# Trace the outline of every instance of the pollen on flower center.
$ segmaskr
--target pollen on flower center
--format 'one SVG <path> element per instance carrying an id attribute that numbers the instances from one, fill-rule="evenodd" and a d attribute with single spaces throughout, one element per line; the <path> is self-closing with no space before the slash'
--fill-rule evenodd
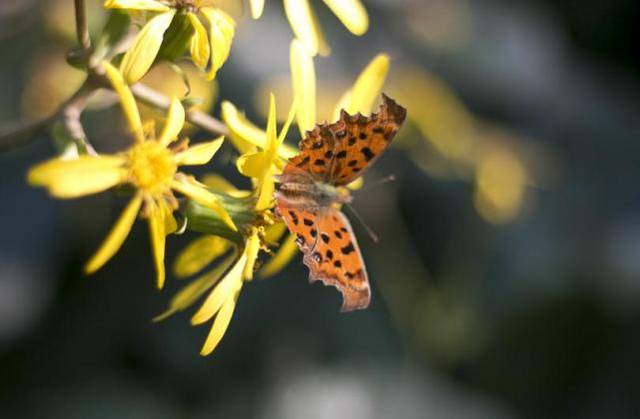
<path id="1" fill-rule="evenodd" d="M 153 192 L 167 188 L 174 176 L 177 170 L 177 166 L 170 151 L 160 143 L 153 141 L 146 141 L 146 142 L 136 145 L 130 150 L 128 163 L 131 182 L 137 187 L 148 192 Z"/>

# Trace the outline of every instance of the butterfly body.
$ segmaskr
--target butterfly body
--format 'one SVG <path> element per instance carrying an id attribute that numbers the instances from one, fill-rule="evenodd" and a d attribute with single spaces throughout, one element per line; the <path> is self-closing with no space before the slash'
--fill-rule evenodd
<path id="1" fill-rule="evenodd" d="M 296 242 L 304 254 L 303 261 L 310 271 L 309 282 L 320 281 L 327 285 L 335 286 L 343 295 L 342 311 L 350 311 L 368 307 L 370 300 L 370 288 L 365 265 L 349 221 L 340 210 L 340 206 L 351 201 L 352 197 L 346 186 L 362 175 L 388 146 L 406 117 L 406 110 L 383 94 L 383 103 L 379 112 L 366 117 L 360 114 L 350 115 L 343 110 L 338 121 L 334 123 L 317 125 L 299 144 L 300 153 L 289 160 L 282 173 L 276 179 L 276 212 L 284 221 L 290 231 L 296 235 Z"/>
<path id="2" fill-rule="evenodd" d="M 276 189 L 276 199 L 283 205 L 313 211 L 320 211 L 324 208 L 332 208 L 342 204 L 351 202 L 352 197 L 349 191 L 346 187 L 338 186 L 315 180 L 311 177 L 306 175 L 287 174 L 277 177 L 278 183 Z"/>

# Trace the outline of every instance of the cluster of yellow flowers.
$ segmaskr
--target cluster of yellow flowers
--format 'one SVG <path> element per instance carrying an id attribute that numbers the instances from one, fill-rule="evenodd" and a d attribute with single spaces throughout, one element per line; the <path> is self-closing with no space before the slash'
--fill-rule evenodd
<path id="1" fill-rule="evenodd" d="M 193 276 L 220 258 L 214 268 L 193 280 L 171 300 L 168 310 L 156 318 L 161 319 L 190 306 L 203 296 L 204 301 L 191 320 L 193 325 L 214 321 L 201 353 L 210 355 L 226 332 L 244 283 L 253 279 L 261 251 L 271 255 L 257 274 L 263 277 L 275 274 L 287 264 L 298 250 L 292 236 L 285 237 L 286 228 L 273 214 L 274 177 L 282 170 L 287 159 L 296 153 L 296 149 L 284 141 L 294 119 L 302 136 L 316 124 L 316 81 L 314 56 L 327 54 L 329 50 L 308 0 L 283 0 L 286 14 L 295 35 L 290 46 L 290 59 L 293 99 L 286 121 L 279 131 L 277 127 L 275 97 L 271 93 L 266 129 L 262 130 L 245 118 L 231 102 L 223 101 L 221 105 L 221 120 L 225 123 L 229 141 L 239 153 L 236 163 L 239 172 L 252 180 L 252 190 L 239 190 L 219 175 L 211 174 L 199 179 L 181 171 L 182 166 L 207 165 L 223 145 L 224 137 L 192 145 L 184 135 L 185 124 L 189 118 L 188 101 L 172 96 L 163 128 L 157 131 L 154 123 L 142 121 L 132 86 L 154 66 L 164 62 L 173 62 L 187 55 L 208 80 L 212 80 L 230 55 L 236 24 L 235 19 L 212 2 L 196 0 L 107 0 L 103 7 L 126 13 L 135 21 L 142 21 L 140 29 L 123 52 L 98 62 L 89 72 L 103 78 L 117 94 L 133 142 L 127 150 L 110 155 L 96 153 L 73 156 L 63 155 L 33 167 L 28 174 L 29 184 L 44 187 L 56 198 L 72 198 L 104 191 L 122 185 L 132 192 L 132 197 L 105 240 L 84 267 L 87 274 L 95 272 L 114 256 L 123 243 L 138 216 L 147 219 L 159 290 L 165 283 L 165 244 L 167 236 L 187 229 L 203 233 L 180 254 L 175 264 L 175 275 L 179 277 Z M 336 104 L 335 111 L 370 112 L 385 80 L 389 66 L 389 57 L 381 53 L 374 58 Z M 359 0 L 323 0 L 352 33 L 360 35 L 368 29 L 368 16 Z M 265 1 L 254 0 L 250 2 L 252 18 L 260 18 Z"/>

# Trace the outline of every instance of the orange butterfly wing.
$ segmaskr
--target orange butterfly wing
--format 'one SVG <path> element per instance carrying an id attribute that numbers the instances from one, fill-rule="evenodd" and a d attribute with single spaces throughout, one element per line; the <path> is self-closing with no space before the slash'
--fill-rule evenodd
<path id="1" fill-rule="evenodd" d="M 389 145 L 406 117 L 406 109 L 399 105 L 392 99 L 383 94 L 383 102 L 378 113 L 374 113 L 367 117 L 360 114 L 350 115 L 342 109 L 339 121 L 332 124 L 322 124 L 307 133 L 306 137 L 299 143 L 300 153 L 292 158 L 284 170 L 285 174 L 303 171 L 311 174 L 314 178 L 336 185 L 345 185 L 353 181 L 365 171 Z"/>
<path id="2" fill-rule="evenodd" d="M 332 124 L 319 124 L 299 143 L 300 153 L 290 159 L 279 178 L 280 182 L 301 185 L 318 181 L 338 186 L 346 185 L 362 175 L 388 146 L 406 117 L 406 110 L 383 93 L 383 102 L 378 113 L 374 113 L 368 117 L 358 114 L 352 116 L 343 110 L 338 121 Z M 335 286 L 343 295 L 342 311 L 349 311 L 368 307 L 370 300 L 370 289 L 364 263 L 351 227 L 343 213 L 331 207 L 319 207 L 301 190 L 298 194 L 296 206 L 278 199 L 277 210 L 291 232 L 297 236 L 297 242 L 304 255 L 303 262 L 310 268 L 310 282 L 320 280 L 326 285 Z"/>
<path id="3" fill-rule="evenodd" d="M 342 212 L 334 209 L 326 210 L 316 213 L 295 208 L 278 205 L 278 212 L 285 222 L 290 231 L 297 236 L 297 242 L 304 254 L 303 261 L 310 271 L 309 282 L 321 281 L 326 285 L 334 286 L 343 294 L 343 300 L 341 311 L 345 312 L 365 308 L 369 305 L 371 293 L 365 266 L 356 239 L 349 222 Z"/>

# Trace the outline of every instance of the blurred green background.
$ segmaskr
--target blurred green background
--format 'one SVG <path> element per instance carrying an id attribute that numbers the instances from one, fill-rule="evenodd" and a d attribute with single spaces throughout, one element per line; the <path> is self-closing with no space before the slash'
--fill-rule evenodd
<path id="1" fill-rule="evenodd" d="M 101 241 L 122 206 L 123 198 L 107 193 L 72 201 L 55 201 L 25 183 L 26 169 L 56 153 L 51 138 L 43 134 L 17 149 L 0 154 L 0 392 L 0 417 L 59 418 L 438 418 L 639 417 L 640 395 L 635 384 L 640 371 L 640 162 L 640 5 L 637 1 L 365 0 L 372 26 L 364 37 L 352 37 L 320 1 L 314 3 L 334 54 L 316 60 L 320 100 L 330 105 L 377 52 L 387 52 L 393 60 L 385 92 L 408 107 L 409 118 L 394 148 L 381 159 L 365 183 L 393 173 L 398 181 L 357 193 L 355 207 L 382 238 L 376 246 L 354 220 L 373 288 L 373 303 L 367 311 L 340 315 L 336 290 L 307 284 L 307 272 L 298 256 L 281 275 L 247 285 L 221 347 L 208 359 L 197 355 L 208 330 L 188 326 L 189 311 L 157 324 L 151 322 L 183 282 L 171 279 L 163 292 L 156 292 L 146 227 L 138 222 L 122 250 L 102 271 L 90 278 L 81 276 L 81 265 Z M 2 0 L 0 8 L 0 124 L 46 115 L 81 83 L 83 74 L 66 66 L 64 52 L 75 45 L 72 1 Z M 217 116 L 221 97 L 232 101 L 254 121 L 263 122 L 267 88 L 286 98 L 290 31 L 279 1 L 272 1 L 259 21 L 241 18 L 229 61 L 219 74 L 217 90 L 204 84 L 195 90 Z M 99 150 L 118 151 L 128 140 L 112 131 L 119 112 L 117 108 L 96 106 L 82 117 L 89 136 Z M 247 182 L 234 173 L 232 147 L 207 171 L 219 171 L 246 188 Z M 178 77 L 160 68 L 145 81 L 161 89 L 181 88 Z M 98 31 L 104 16 L 99 1 L 89 0 L 92 34 Z M 188 234 L 169 240 L 168 262 L 196 235 Z"/>

